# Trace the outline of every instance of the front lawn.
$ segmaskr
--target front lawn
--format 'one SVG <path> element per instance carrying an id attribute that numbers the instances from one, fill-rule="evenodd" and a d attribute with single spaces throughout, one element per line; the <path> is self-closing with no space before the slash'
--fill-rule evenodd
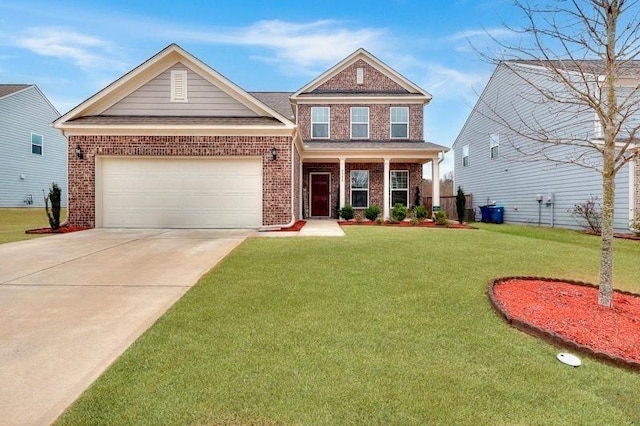
<path id="1" fill-rule="evenodd" d="M 345 238 L 257 238 L 248 240 L 206 276 L 133 346 L 58 420 L 59 424 L 447 424 L 640 424 L 640 376 L 636 373 L 583 358 L 583 366 L 573 370 L 554 359 L 559 349 L 507 326 L 491 309 L 485 292 L 490 278 L 506 275 L 554 276 L 596 282 L 598 269 L 599 238 L 568 231 L 554 231 L 499 225 L 476 230 L 457 230 L 375 227 L 347 227 Z M 616 282 L 618 287 L 640 293 L 638 274 L 639 242 L 616 240 Z"/>
<path id="2" fill-rule="evenodd" d="M 25 230 L 48 227 L 49 225 L 44 207 L 31 207 L 29 208 L 0 208 L 0 244 L 10 242 L 34 238 L 44 236 L 42 235 L 25 234 Z M 66 221 L 66 209 L 61 209 L 61 222 Z"/>

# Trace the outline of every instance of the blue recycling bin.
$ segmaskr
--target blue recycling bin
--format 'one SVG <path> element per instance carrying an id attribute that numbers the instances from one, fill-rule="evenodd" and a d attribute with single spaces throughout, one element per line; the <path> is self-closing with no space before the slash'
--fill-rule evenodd
<path id="1" fill-rule="evenodd" d="M 480 206 L 481 214 L 481 222 L 488 223 L 489 223 L 491 219 L 490 212 L 490 206 L 486 205 L 484 206 Z"/>
<path id="2" fill-rule="evenodd" d="M 489 209 L 490 213 L 490 221 L 495 224 L 502 224 L 504 219 L 504 207 L 492 207 Z"/>

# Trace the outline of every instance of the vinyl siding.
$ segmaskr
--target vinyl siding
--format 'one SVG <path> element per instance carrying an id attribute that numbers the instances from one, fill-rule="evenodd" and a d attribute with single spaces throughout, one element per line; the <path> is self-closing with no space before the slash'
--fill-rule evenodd
<path id="1" fill-rule="evenodd" d="M 254 117 L 258 115 L 196 73 L 179 63 L 165 71 L 135 91 L 103 112 L 102 115 L 139 115 L 162 116 L 214 116 L 237 117 Z M 187 96 L 188 102 L 170 102 L 171 70 L 187 70 Z"/>
<path id="2" fill-rule="evenodd" d="M 569 213 L 575 204 L 586 200 L 593 195 L 602 199 L 601 176 L 597 171 L 576 165 L 545 161 L 531 161 L 543 157 L 532 155 L 524 158 L 515 151 L 514 146 L 524 146 L 529 142 L 525 137 L 517 135 L 506 127 L 517 128 L 523 133 L 531 134 L 533 125 L 543 127 L 556 138 L 571 137 L 587 138 L 593 136 L 595 115 L 589 111 L 581 111 L 576 108 L 524 101 L 532 92 L 528 93 L 521 81 L 506 68 L 499 67 L 489 83 L 454 144 L 455 172 L 455 184 L 461 186 L 465 192 L 473 194 L 473 208 L 493 202 L 505 208 L 504 221 L 510 223 L 536 224 L 540 221 L 545 226 L 576 228 L 580 225 Z M 629 166 L 625 166 L 617 175 L 614 227 L 619 231 L 627 231 L 630 211 L 629 198 Z M 559 146 L 548 149 L 547 154 L 550 158 L 571 160 L 586 151 L 574 147 Z M 500 134 L 499 155 L 497 159 L 490 159 L 490 134 Z M 536 194 L 553 194 L 553 203 L 549 205 L 543 202 L 539 210 Z M 539 84 L 552 90 L 558 90 L 543 75 L 531 76 Z M 462 168 L 462 148 L 469 144 L 469 165 Z M 521 125 L 521 118 L 527 118 L 530 127 Z M 587 160 L 597 162 L 600 158 L 593 156 Z M 499 115 L 504 121 L 496 120 Z"/>
<path id="3" fill-rule="evenodd" d="M 33 207 L 44 206 L 43 191 L 47 192 L 51 183 L 56 182 L 62 190 L 62 205 L 67 206 L 67 141 L 59 131 L 50 125 L 59 115 L 35 86 L 21 92 L 0 99 L 0 207 L 23 207 L 25 198 L 29 194 L 33 196 Z M 43 135 L 42 155 L 31 154 L 31 133 Z"/>

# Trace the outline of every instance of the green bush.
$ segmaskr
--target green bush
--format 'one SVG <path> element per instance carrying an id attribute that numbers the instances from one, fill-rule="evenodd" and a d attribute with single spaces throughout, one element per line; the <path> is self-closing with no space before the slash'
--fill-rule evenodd
<path id="1" fill-rule="evenodd" d="M 448 225 L 447 215 L 446 214 L 443 210 L 440 210 L 435 213 L 435 222 L 437 225 L 446 226 Z"/>
<path id="2" fill-rule="evenodd" d="M 458 218 L 459 223 L 462 224 L 464 221 L 465 210 L 466 202 L 466 198 L 464 193 L 461 187 L 459 186 L 457 191 L 456 200 L 456 206 Z"/>
<path id="3" fill-rule="evenodd" d="M 49 222 L 51 229 L 56 230 L 60 228 L 61 195 L 61 190 L 57 184 L 53 182 L 49 190 L 49 194 L 44 196 L 45 205 L 45 209 Z M 51 208 L 49 208 L 49 202 L 51 202 Z"/>
<path id="4" fill-rule="evenodd" d="M 369 220 L 374 221 L 381 213 L 381 208 L 378 206 L 373 205 L 367 208 L 364 213 L 365 217 Z"/>
<path id="5" fill-rule="evenodd" d="M 350 220 L 353 219 L 354 215 L 354 210 L 352 206 L 348 204 L 346 204 L 339 212 L 340 217 L 341 217 L 346 220 Z"/>
<path id="6" fill-rule="evenodd" d="M 414 209 L 414 216 L 416 219 L 423 220 L 427 217 L 427 210 L 425 206 L 423 205 L 416 205 Z"/>
<path id="7" fill-rule="evenodd" d="M 392 217 L 395 221 L 400 222 L 404 220 L 407 216 L 407 209 L 404 205 L 400 203 L 396 203 L 393 208 L 392 211 Z"/>

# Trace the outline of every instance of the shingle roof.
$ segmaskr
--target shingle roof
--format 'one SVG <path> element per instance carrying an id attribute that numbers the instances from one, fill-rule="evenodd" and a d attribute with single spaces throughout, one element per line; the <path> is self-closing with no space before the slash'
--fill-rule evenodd
<path id="1" fill-rule="evenodd" d="M 24 89 L 29 87 L 32 85 L 26 84 L 0 84 L 0 98 L 6 96 Z"/>
<path id="2" fill-rule="evenodd" d="M 449 151 L 448 147 L 425 141 L 404 141 L 382 140 L 375 140 L 371 141 L 304 141 L 305 149 L 316 150 L 352 149 L 363 150 L 384 150 L 393 149 L 402 150 Z"/>
<path id="3" fill-rule="evenodd" d="M 86 125 L 257 125 L 285 125 L 277 119 L 270 117 L 216 117 L 194 116 L 125 116 L 103 115 L 97 115 L 95 116 L 87 116 L 81 117 L 68 121 L 69 124 Z"/>
<path id="4" fill-rule="evenodd" d="M 295 119 L 293 110 L 289 100 L 293 92 L 248 92 L 261 102 L 288 119 L 293 120 Z"/>
<path id="5" fill-rule="evenodd" d="M 553 60 L 549 61 L 541 60 L 511 60 L 507 62 L 545 67 L 552 66 L 559 69 L 563 69 L 569 71 L 579 71 L 598 75 L 603 74 L 605 65 L 603 61 L 599 60 L 577 60 L 566 59 L 562 60 Z M 630 60 L 628 61 L 619 61 L 617 67 L 617 73 L 619 77 L 640 77 L 640 60 Z"/>

